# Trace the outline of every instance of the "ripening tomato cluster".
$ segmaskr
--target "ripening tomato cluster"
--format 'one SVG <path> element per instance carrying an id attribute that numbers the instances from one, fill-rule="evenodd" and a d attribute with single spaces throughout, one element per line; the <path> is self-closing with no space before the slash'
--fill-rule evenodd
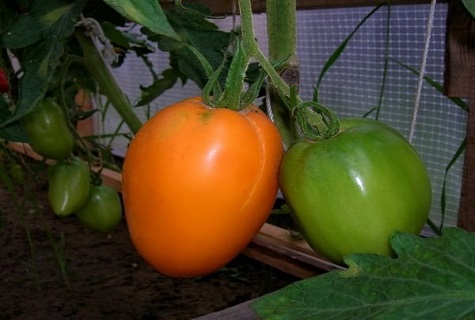
<path id="1" fill-rule="evenodd" d="M 113 189 L 104 185 L 92 185 L 90 168 L 87 163 L 73 154 L 75 139 L 70 129 L 64 113 L 60 106 L 51 99 L 45 99 L 36 106 L 33 111 L 22 118 L 21 125 L 30 139 L 30 144 L 34 151 L 45 158 L 56 160 L 48 169 L 48 199 L 53 212 L 60 217 L 76 214 L 77 218 L 87 227 L 102 232 L 109 232 L 122 220 L 122 204 L 118 193 Z"/>
<path id="2" fill-rule="evenodd" d="M 293 145 L 284 154 L 279 131 L 263 112 L 253 105 L 239 111 L 209 107 L 197 96 L 169 106 L 156 113 L 143 127 L 133 139 L 126 154 L 123 170 L 123 193 L 125 213 L 132 242 L 142 257 L 158 271 L 168 276 L 181 277 L 201 276 L 213 272 L 226 264 L 246 247 L 268 218 L 280 187 L 306 239 L 314 249 L 339 264 L 345 255 L 361 251 L 390 255 L 389 238 L 394 231 L 419 233 L 427 217 L 431 200 L 431 190 L 427 172 L 421 160 L 412 147 L 399 133 L 382 123 L 364 119 L 343 120 L 340 133 L 330 139 L 315 141 L 303 140 Z"/>

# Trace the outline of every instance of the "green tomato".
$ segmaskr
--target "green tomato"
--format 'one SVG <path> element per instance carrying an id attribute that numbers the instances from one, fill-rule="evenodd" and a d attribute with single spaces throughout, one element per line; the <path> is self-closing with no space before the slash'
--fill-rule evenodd
<path id="1" fill-rule="evenodd" d="M 313 249 L 336 263 L 341 263 L 344 256 L 355 253 L 370 253 L 391 255 L 392 251 L 389 244 L 389 238 L 393 232 L 398 231 L 416 234 L 420 233 L 429 214 L 431 203 L 431 186 L 426 168 L 414 149 L 405 138 L 389 126 L 373 120 L 365 119 L 347 119 L 341 121 L 341 132 L 330 139 L 313 142 L 304 141 L 295 143 L 286 153 L 281 164 L 280 181 L 282 192 L 296 219 L 306 240 Z"/>
<path id="2" fill-rule="evenodd" d="M 21 121 L 23 128 L 30 139 L 30 144 L 34 151 L 46 158 L 57 159 L 63 159 L 69 156 L 73 150 L 75 140 L 67 125 L 67 120 L 60 106 L 50 99 L 45 99 L 36 106 L 33 111 L 26 115 Z"/>
<path id="3" fill-rule="evenodd" d="M 77 212 L 77 216 L 82 223 L 87 227 L 94 230 L 102 232 L 109 232 L 119 224 L 122 219 L 122 205 L 118 193 L 112 188 L 102 185 L 100 186 L 91 186 L 91 188 L 88 199 L 85 205 Z"/>
<path id="4" fill-rule="evenodd" d="M 84 161 L 77 157 L 73 156 L 70 160 L 59 160 L 48 168 L 48 180 L 49 184 L 48 191 L 48 197 L 51 208 L 55 214 L 62 217 L 70 215 L 80 209 L 85 203 L 88 197 L 90 189 L 90 172 L 89 167 Z"/>

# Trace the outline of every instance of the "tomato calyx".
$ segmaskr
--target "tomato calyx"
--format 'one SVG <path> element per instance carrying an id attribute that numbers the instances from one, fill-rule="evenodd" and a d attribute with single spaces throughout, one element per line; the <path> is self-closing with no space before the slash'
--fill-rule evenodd
<path id="1" fill-rule="evenodd" d="M 312 141 L 328 139 L 338 134 L 342 128 L 339 120 L 335 113 L 321 104 L 315 101 L 306 101 L 300 103 L 292 108 L 292 113 L 296 119 L 305 138 Z"/>
<path id="2" fill-rule="evenodd" d="M 207 83 L 203 90 L 202 99 L 208 105 L 217 108 L 226 108 L 238 111 L 245 108 L 253 103 L 257 97 L 265 79 L 266 73 L 261 69 L 255 81 L 250 86 L 247 91 L 244 91 L 246 76 L 251 60 L 252 56 L 245 47 L 240 35 L 234 37 L 233 42 L 231 46 L 235 48 L 234 54 L 230 63 L 223 90 L 221 88 L 219 84 L 219 79 L 226 65 L 227 58 L 226 56 L 219 68 L 210 75 Z"/>

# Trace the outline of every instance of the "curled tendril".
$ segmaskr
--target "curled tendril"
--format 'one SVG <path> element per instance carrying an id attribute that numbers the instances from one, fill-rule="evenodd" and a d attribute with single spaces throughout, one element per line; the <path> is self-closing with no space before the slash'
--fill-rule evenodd
<path id="1" fill-rule="evenodd" d="M 318 140 L 331 138 L 340 132 L 340 122 L 337 116 L 329 109 L 317 102 L 313 101 L 305 101 L 293 107 L 292 112 L 298 123 L 305 138 L 315 141 Z"/>

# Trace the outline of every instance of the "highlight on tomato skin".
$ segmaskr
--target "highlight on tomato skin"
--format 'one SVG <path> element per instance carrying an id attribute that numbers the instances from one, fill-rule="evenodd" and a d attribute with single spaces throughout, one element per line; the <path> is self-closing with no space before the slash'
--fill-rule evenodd
<path id="1" fill-rule="evenodd" d="M 280 133 L 263 112 L 253 105 L 239 111 L 222 108 L 210 108 L 203 103 L 200 97 L 194 97 L 164 108 L 155 114 L 134 137 L 125 156 L 123 171 L 123 195 L 126 220 L 132 241 L 140 255 L 157 270 L 163 274 L 175 277 L 189 277 L 206 275 L 224 266 L 245 248 L 266 221 L 274 204 L 278 188 L 278 171 L 283 151 Z"/>
<path id="2" fill-rule="evenodd" d="M 283 158 L 280 170 L 280 186 L 286 202 L 290 207 L 306 241 L 315 251 L 336 263 L 343 264 L 344 257 L 356 253 L 371 253 L 391 256 L 393 252 L 389 240 L 391 235 L 396 231 L 414 234 L 420 233 L 429 215 L 432 199 L 431 183 L 426 167 L 414 148 L 399 132 L 379 121 L 361 118 L 341 120 L 341 133 L 331 138 L 314 142 L 304 141 L 296 143 L 289 148 Z"/>

